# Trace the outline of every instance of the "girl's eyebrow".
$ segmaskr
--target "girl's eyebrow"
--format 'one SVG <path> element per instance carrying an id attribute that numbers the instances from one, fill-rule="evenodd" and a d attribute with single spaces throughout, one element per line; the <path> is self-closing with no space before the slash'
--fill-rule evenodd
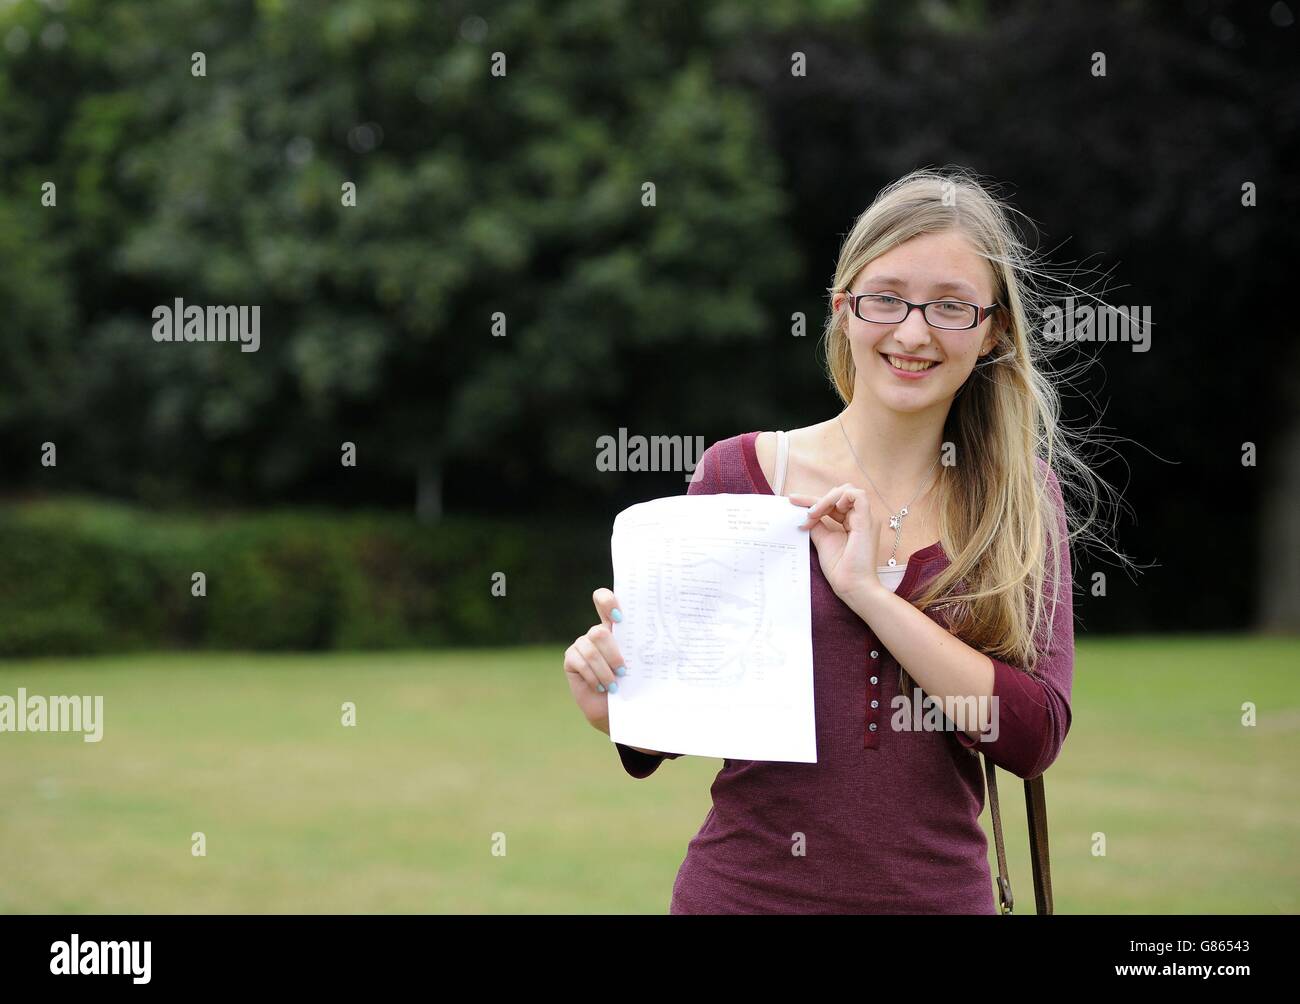
<path id="1" fill-rule="evenodd" d="M 878 275 L 873 275 L 864 279 L 866 283 L 878 285 L 893 285 L 906 288 L 907 281 L 894 276 Z M 941 290 L 954 290 L 963 291 L 974 297 L 975 293 L 974 287 L 964 281 L 945 281 L 935 284 L 934 288 Z"/>

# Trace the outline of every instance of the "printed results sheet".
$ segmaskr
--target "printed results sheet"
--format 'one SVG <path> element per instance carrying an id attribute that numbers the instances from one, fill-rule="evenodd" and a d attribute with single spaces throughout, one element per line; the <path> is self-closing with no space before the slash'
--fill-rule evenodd
<path id="1" fill-rule="evenodd" d="M 629 672 L 608 700 L 611 741 L 665 752 L 745 760 L 816 762 L 811 626 L 809 532 L 798 529 L 808 512 L 782 496 L 740 494 L 678 495 L 633 505 L 616 516 L 611 541 L 615 593 L 624 617 L 612 630 Z"/>

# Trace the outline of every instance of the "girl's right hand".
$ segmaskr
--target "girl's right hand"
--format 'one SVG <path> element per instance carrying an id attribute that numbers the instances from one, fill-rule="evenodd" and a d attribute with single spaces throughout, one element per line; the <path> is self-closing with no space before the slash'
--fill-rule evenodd
<path id="1" fill-rule="evenodd" d="M 608 734 L 608 691 L 617 691 L 617 682 L 627 671 L 614 639 L 612 626 L 622 615 L 615 597 L 609 588 L 599 588 L 593 594 L 593 601 L 600 621 L 574 641 L 565 652 L 564 669 L 575 701 L 591 725 Z"/>

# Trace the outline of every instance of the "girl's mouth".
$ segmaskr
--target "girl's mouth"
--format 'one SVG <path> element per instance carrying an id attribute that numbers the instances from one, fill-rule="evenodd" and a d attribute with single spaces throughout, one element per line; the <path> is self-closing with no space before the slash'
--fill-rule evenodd
<path id="1" fill-rule="evenodd" d="M 887 363 L 890 369 L 897 375 L 905 379 L 918 379 L 942 364 L 932 360 L 923 361 L 906 359 L 896 356 L 880 353 Z"/>

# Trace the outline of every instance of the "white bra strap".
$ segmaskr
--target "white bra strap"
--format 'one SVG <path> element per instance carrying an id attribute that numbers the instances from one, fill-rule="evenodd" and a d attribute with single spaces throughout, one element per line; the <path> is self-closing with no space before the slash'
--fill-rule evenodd
<path id="1" fill-rule="evenodd" d="M 785 482 L 788 462 L 789 442 L 787 433 L 783 431 L 777 431 L 777 451 L 774 489 L 776 495 L 784 495 Z"/>

